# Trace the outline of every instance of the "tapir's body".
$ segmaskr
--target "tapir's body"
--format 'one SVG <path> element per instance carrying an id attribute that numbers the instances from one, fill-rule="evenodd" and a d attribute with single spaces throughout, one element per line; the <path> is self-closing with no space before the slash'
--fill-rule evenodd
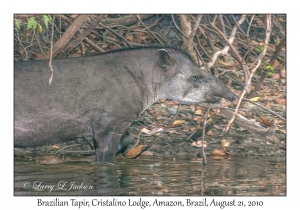
<path id="1" fill-rule="evenodd" d="M 92 133 L 95 142 L 96 160 L 104 162 L 112 162 L 116 155 L 122 134 L 126 131 L 132 122 L 146 109 L 159 99 L 168 98 L 175 100 L 181 103 L 192 104 L 207 102 L 211 99 L 211 95 L 223 97 L 230 100 L 234 100 L 234 94 L 218 79 L 210 74 L 199 69 L 189 60 L 188 56 L 177 50 L 170 48 L 161 49 L 153 47 L 118 51 L 95 56 L 77 58 L 53 59 L 54 76 L 50 87 L 48 83 L 50 75 L 49 61 L 38 61 L 20 62 L 15 64 L 15 125 L 15 146 L 23 147 L 28 146 L 35 146 L 70 140 L 84 133 Z"/>

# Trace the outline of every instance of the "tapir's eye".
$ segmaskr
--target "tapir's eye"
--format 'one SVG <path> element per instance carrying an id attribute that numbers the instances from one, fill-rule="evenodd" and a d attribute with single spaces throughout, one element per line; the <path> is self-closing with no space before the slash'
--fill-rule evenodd
<path id="1" fill-rule="evenodd" d="M 192 76 L 192 82 L 197 83 L 201 82 L 200 81 L 198 76 Z"/>

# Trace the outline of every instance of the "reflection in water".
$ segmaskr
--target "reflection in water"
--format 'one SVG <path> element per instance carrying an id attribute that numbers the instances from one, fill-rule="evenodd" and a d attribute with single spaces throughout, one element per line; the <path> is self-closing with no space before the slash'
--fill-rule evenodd
<path id="1" fill-rule="evenodd" d="M 203 166 L 201 161 L 193 160 L 190 158 L 181 158 L 176 157 L 176 161 L 173 157 L 155 158 L 156 157 L 146 158 L 144 157 L 138 160 L 118 158 L 114 164 L 109 164 L 97 163 L 89 161 L 77 161 L 54 164 L 39 164 L 21 159 L 15 160 L 14 175 L 14 191 L 15 195 L 113 195 L 117 196 L 120 195 L 140 196 L 149 195 L 170 195 L 174 196 L 183 195 L 192 195 L 196 196 L 203 195 L 248 195 L 286 195 L 286 163 L 284 157 L 232 157 L 228 159 L 216 160 L 209 158 L 206 166 Z"/>

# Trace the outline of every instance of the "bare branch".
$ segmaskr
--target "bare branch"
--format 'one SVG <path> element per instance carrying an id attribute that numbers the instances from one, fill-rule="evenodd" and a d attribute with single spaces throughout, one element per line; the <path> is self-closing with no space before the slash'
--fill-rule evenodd
<path id="1" fill-rule="evenodd" d="M 90 25 L 88 29 L 87 29 L 75 39 L 70 42 L 69 43 L 65 48 L 62 56 L 60 57 L 64 57 L 66 56 L 77 46 L 87 37 L 100 21 L 104 19 L 107 15 L 99 15 Z"/>
<path id="2" fill-rule="evenodd" d="M 234 113 L 234 114 L 225 129 L 226 133 L 227 132 L 234 120 L 240 106 L 242 100 L 248 89 L 250 89 L 252 77 L 254 76 L 254 74 L 259 66 L 260 66 L 262 58 L 265 56 L 268 46 L 269 43 L 272 26 L 271 15 L 267 15 L 266 20 L 267 27 L 266 28 L 266 36 L 264 46 L 264 48 L 260 55 L 258 56 L 256 65 L 252 70 L 250 74 L 249 78 L 240 97 Z"/>
<path id="3" fill-rule="evenodd" d="M 194 26 L 188 38 L 181 47 L 182 50 L 183 48 L 183 50 L 187 48 L 189 46 L 191 46 L 191 43 L 195 35 L 197 30 L 199 27 L 200 22 L 202 17 L 202 15 L 197 15 L 196 22 L 195 20 Z"/>
<path id="4" fill-rule="evenodd" d="M 209 68 L 211 68 L 215 63 L 217 59 L 220 55 L 224 55 L 228 53 L 229 49 L 231 49 L 237 57 L 238 58 L 238 62 L 242 63 L 242 59 L 238 52 L 237 52 L 235 48 L 232 44 L 235 38 L 235 35 L 238 28 L 237 26 L 234 27 L 228 40 L 227 38 L 216 26 L 212 24 L 211 26 L 222 36 L 224 40 L 227 44 L 221 51 L 217 51 L 212 57 L 211 63 L 210 61 L 208 64 Z M 245 19 L 246 15 L 243 15 L 239 21 L 238 22 L 239 25 L 243 23 Z"/>

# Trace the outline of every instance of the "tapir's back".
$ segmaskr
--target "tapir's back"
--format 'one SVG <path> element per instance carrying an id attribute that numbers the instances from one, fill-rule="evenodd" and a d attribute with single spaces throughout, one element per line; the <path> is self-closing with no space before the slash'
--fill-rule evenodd
<path id="1" fill-rule="evenodd" d="M 49 65 L 49 61 L 34 61 L 20 62 L 15 64 L 14 71 L 15 76 L 14 80 L 15 126 L 15 146 L 28 146 L 26 139 L 31 138 L 29 146 L 40 145 L 55 141 L 55 138 L 69 139 L 74 137 L 82 132 L 90 132 L 88 125 L 94 111 L 101 114 L 105 112 L 112 113 L 116 116 L 133 113 L 135 117 L 143 110 L 144 104 L 149 94 L 144 79 L 143 69 L 150 65 L 147 62 L 151 56 L 135 52 L 127 52 L 123 51 L 101 55 L 76 58 L 54 59 L 52 65 L 54 70 L 51 85 L 49 85 L 49 80 L 51 73 Z"/>

